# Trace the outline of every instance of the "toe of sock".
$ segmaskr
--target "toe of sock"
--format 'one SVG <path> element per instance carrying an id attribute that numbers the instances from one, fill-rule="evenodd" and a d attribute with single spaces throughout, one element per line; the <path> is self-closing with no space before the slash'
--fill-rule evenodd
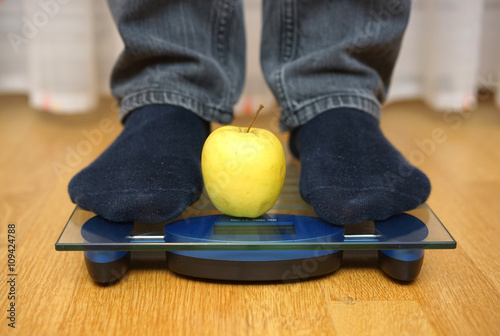
<path id="1" fill-rule="evenodd" d="M 139 188 L 132 183 L 128 188 L 124 188 L 120 183 L 116 186 L 108 180 L 106 184 L 102 181 L 93 181 L 96 175 L 86 169 L 73 177 L 68 186 L 68 190 L 71 200 L 81 208 L 85 210 L 91 211 L 110 221 L 121 222 L 138 221 L 146 223 L 158 223 L 168 221 L 180 216 L 187 207 L 192 204 L 200 197 L 201 191 L 201 186 L 195 185 L 190 186 L 179 184 L 175 189 L 154 187 L 146 188 Z M 96 185 L 102 188 L 95 188 Z"/>
<path id="2" fill-rule="evenodd" d="M 158 223 L 171 220 L 181 215 L 187 207 L 193 203 L 199 198 L 200 194 L 196 191 L 151 189 L 141 191 L 135 190 L 123 191 L 125 190 L 115 191 L 83 192 L 76 194 L 72 197 L 73 201 L 78 204 L 81 208 L 95 213 L 111 221 L 120 222 L 138 221 L 146 223 Z"/>
<path id="3" fill-rule="evenodd" d="M 369 187 L 362 189 L 351 190 L 347 188 L 330 187 L 318 188 L 302 196 L 313 208 L 319 217 L 333 224 L 345 226 L 359 223 L 369 220 L 383 220 L 390 217 L 415 208 L 424 203 L 430 194 L 431 186 L 427 177 L 423 174 L 414 179 L 413 183 L 408 183 L 405 191 L 396 190 L 382 186 Z"/>
<path id="4" fill-rule="evenodd" d="M 329 190 L 319 190 L 311 193 L 307 197 L 308 201 L 312 206 L 318 216 L 323 219 L 333 224 L 345 226 L 359 223 L 369 220 L 382 220 L 392 216 L 417 207 L 424 202 L 419 199 L 408 195 L 383 191 L 365 191 L 361 193 L 345 192 L 339 192 L 338 190 L 330 191 L 330 193 L 334 193 L 342 200 L 338 202 L 336 198 L 330 198 L 325 194 Z"/>

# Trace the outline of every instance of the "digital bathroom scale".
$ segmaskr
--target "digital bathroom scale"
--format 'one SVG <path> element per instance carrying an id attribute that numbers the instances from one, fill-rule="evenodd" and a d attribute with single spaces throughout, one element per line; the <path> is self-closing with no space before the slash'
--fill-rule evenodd
<path id="1" fill-rule="evenodd" d="M 292 281 L 305 280 L 333 272 L 341 266 L 343 251 L 375 251 L 378 256 L 378 263 L 381 269 L 392 278 L 403 281 L 411 281 L 418 276 L 423 263 L 424 249 L 456 249 L 456 242 L 429 207 L 425 204 L 417 208 L 382 221 L 369 221 L 345 227 L 332 225 L 317 217 L 311 207 L 301 199 L 298 188 L 299 176 L 299 164 L 288 164 L 285 183 L 277 203 L 267 214 L 255 219 L 229 217 L 220 213 L 212 204 L 205 193 L 177 219 L 159 224 L 149 224 L 137 222 L 123 223 L 113 222 L 77 207 L 64 228 L 56 244 L 56 251 L 84 251 L 85 262 L 90 276 L 98 283 L 111 283 L 120 279 L 129 269 L 131 255 L 140 251 L 165 254 L 168 269 L 182 275 L 206 279 L 236 281 Z"/>

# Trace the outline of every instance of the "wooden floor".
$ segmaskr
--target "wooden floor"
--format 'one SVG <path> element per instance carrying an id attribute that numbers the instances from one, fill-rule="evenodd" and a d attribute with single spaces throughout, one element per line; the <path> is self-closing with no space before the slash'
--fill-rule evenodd
<path id="1" fill-rule="evenodd" d="M 77 117 L 58 116 L 30 110 L 24 96 L 2 96 L 0 100 L 0 254 L 0 334 L 40 335 L 123 334 L 159 335 L 324 335 L 500 335 L 500 111 L 488 100 L 482 101 L 478 109 L 470 114 L 455 115 L 435 113 L 419 102 L 397 103 L 386 107 L 382 123 L 383 131 L 399 150 L 431 178 L 433 189 L 428 202 L 458 242 L 457 250 L 428 250 L 421 274 L 414 283 L 404 284 L 390 280 L 371 262 L 351 261 L 329 276 L 315 280 L 291 284 L 229 284 L 198 281 L 179 277 L 166 270 L 161 263 L 151 263 L 132 269 L 121 282 L 109 287 L 97 286 L 87 275 L 81 252 L 56 252 L 54 245 L 74 207 L 67 194 L 67 185 L 71 177 L 97 157 L 120 132 L 121 127 L 117 121 L 115 104 L 109 99 L 103 100 L 95 113 Z M 8 327 L 9 298 L 7 244 L 8 224 L 16 224 L 15 331 Z M 260 118 L 259 125 L 276 131 L 276 117 L 274 113 Z M 85 142 L 87 132 L 94 134 L 93 143 Z M 247 124 L 247 119 L 236 120 L 236 124 Z"/>

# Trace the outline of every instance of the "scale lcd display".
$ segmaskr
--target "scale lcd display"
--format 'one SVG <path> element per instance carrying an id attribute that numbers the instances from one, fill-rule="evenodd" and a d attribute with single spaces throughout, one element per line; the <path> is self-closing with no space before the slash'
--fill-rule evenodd
<path id="1" fill-rule="evenodd" d="M 252 224 L 244 223 L 239 224 L 230 222 L 226 223 L 215 223 L 214 228 L 213 234 L 216 235 L 271 235 L 296 234 L 296 232 L 294 224 L 290 222 L 276 223 L 271 224 L 265 223 L 260 224 L 250 223 Z"/>

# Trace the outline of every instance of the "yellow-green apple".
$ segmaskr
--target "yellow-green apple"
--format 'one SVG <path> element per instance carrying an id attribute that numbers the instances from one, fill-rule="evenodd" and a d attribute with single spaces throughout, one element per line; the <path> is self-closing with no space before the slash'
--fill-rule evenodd
<path id="1" fill-rule="evenodd" d="M 284 151 L 281 143 L 274 134 L 264 129 L 247 127 L 223 126 L 210 134 L 203 147 L 201 164 L 203 177 L 208 196 L 216 208 L 223 213 L 231 216 L 255 218 L 264 214 L 272 208 L 278 198 L 284 183 L 286 168 Z"/>

